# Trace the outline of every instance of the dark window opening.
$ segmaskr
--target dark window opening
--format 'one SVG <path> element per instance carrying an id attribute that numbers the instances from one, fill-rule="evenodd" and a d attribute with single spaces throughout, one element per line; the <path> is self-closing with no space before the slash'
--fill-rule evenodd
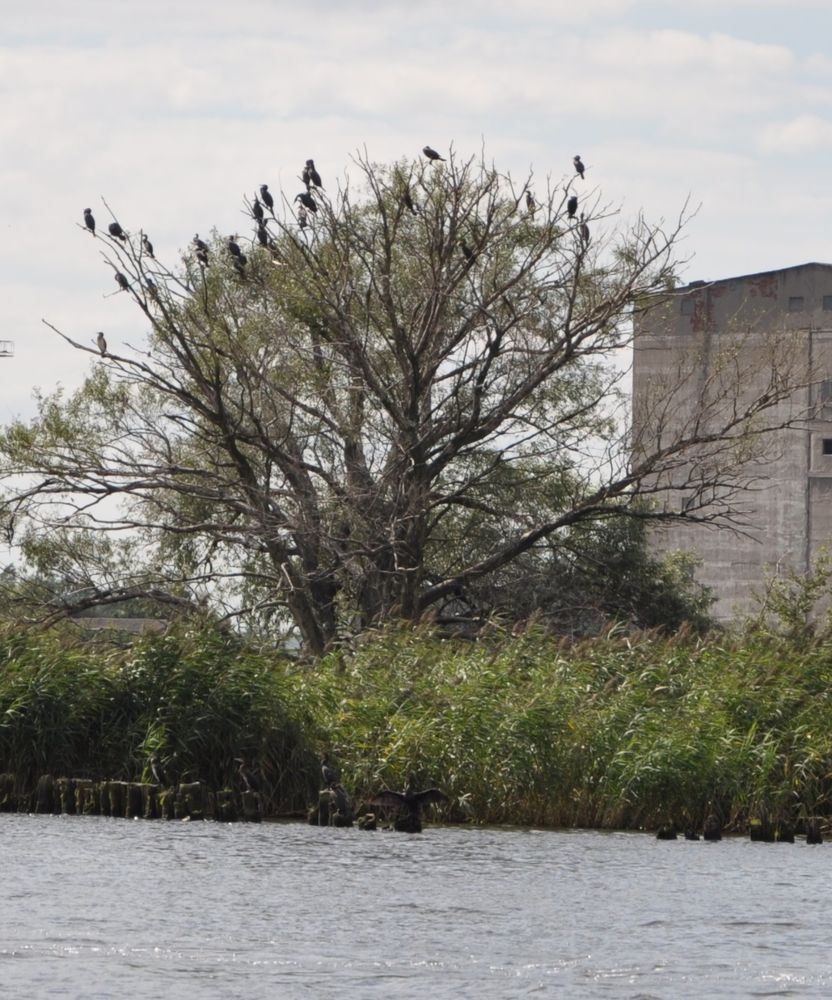
<path id="1" fill-rule="evenodd" d="M 832 311 L 832 295 L 824 295 L 822 299 L 822 307 L 824 311 Z"/>
<path id="2" fill-rule="evenodd" d="M 681 314 L 688 316 L 693 315 L 695 310 L 695 300 L 689 297 L 681 299 Z"/>
<path id="3" fill-rule="evenodd" d="M 804 310 L 804 296 L 790 296 L 788 300 L 788 312 L 799 312 Z"/>
<path id="4" fill-rule="evenodd" d="M 832 455 L 832 438 L 823 438 L 822 441 L 822 451 L 823 455 Z"/>

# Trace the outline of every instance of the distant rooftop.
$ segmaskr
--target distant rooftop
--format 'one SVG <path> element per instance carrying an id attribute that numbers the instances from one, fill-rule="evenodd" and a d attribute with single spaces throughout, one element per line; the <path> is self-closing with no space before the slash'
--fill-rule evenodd
<path id="1" fill-rule="evenodd" d="M 701 280 L 695 280 L 673 290 L 677 293 L 691 291 L 707 285 L 714 285 L 726 282 L 743 281 L 762 278 L 772 275 L 809 268 L 822 268 L 832 270 L 832 264 L 813 261 L 795 265 L 764 271 L 716 279 L 709 281 Z"/>

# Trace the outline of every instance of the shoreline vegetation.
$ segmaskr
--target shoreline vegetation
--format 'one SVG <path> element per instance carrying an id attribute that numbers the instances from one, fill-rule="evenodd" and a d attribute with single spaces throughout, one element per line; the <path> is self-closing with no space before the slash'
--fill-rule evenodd
<path id="1" fill-rule="evenodd" d="M 441 821 L 609 829 L 697 828 L 713 814 L 727 831 L 744 832 L 755 818 L 803 827 L 811 816 L 825 821 L 832 813 L 832 642 L 782 638 L 758 628 L 736 637 L 615 633 L 578 643 L 552 637 L 532 624 L 519 636 L 497 628 L 475 642 L 452 639 L 430 626 L 375 631 L 309 665 L 206 627 L 173 626 L 166 634 L 142 636 L 127 648 L 62 632 L 7 628 L 0 636 L 0 773 L 14 775 L 14 793 L 22 802 L 43 776 L 151 783 L 151 757 L 162 763 L 171 780 L 234 789 L 239 785 L 238 760 L 248 761 L 258 777 L 265 816 L 303 815 L 319 794 L 321 753 L 326 753 L 357 806 L 383 788 L 402 788 L 411 775 L 421 786 L 437 785 L 450 799 L 435 815 Z"/>

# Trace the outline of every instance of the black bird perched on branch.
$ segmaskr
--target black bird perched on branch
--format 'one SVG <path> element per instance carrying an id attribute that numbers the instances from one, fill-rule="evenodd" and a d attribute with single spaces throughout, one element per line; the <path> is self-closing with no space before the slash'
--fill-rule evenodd
<path id="1" fill-rule="evenodd" d="M 126 242 L 126 235 L 118 222 L 115 221 L 109 224 L 108 229 L 110 235 L 121 240 Z"/>
<path id="2" fill-rule="evenodd" d="M 259 244 L 264 247 L 268 247 L 269 243 L 269 237 L 268 230 L 264 222 L 258 222 L 256 234 Z"/>
<path id="3" fill-rule="evenodd" d="M 414 215 L 418 214 L 417 209 L 414 202 L 409 188 L 405 188 L 403 193 L 402 200 L 407 209 Z"/>
<path id="4" fill-rule="evenodd" d="M 154 259 L 154 253 L 153 246 L 147 235 L 143 233 L 142 236 L 142 246 L 145 252 L 150 258 Z"/>
<path id="5" fill-rule="evenodd" d="M 252 206 L 252 213 L 254 218 L 259 222 L 264 221 L 265 215 L 262 205 L 259 200 L 256 194 Z"/>
<path id="6" fill-rule="evenodd" d="M 236 237 L 229 237 L 227 244 L 228 251 L 234 258 L 240 258 L 243 256 L 240 247 L 236 241 Z"/>
<path id="7" fill-rule="evenodd" d="M 579 230 L 580 236 L 583 243 L 588 246 L 590 239 L 590 232 L 589 227 L 584 218 L 584 213 L 581 212 Z"/>
<path id="8" fill-rule="evenodd" d="M 578 203 L 578 199 L 576 195 L 571 195 L 567 202 L 567 210 L 569 219 L 574 218 L 577 211 Z"/>
<path id="9" fill-rule="evenodd" d="M 96 343 L 100 352 L 102 356 L 105 356 L 107 352 L 107 344 L 103 332 L 99 331 L 96 335 Z"/>
<path id="10" fill-rule="evenodd" d="M 399 810 L 401 814 L 394 824 L 394 828 L 402 832 L 422 832 L 421 813 L 423 807 L 433 803 L 440 803 L 448 801 L 447 796 L 437 788 L 429 788 L 422 791 L 413 791 L 413 778 L 409 778 L 403 792 L 384 790 L 378 793 L 370 800 L 372 804 L 390 806 Z"/>
<path id="11" fill-rule="evenodd" d="M 302 205 L 314 213 L 317 213 L 317 203 L 312 195 L 308 190 L 300 193 L 296 196 L 295 201 L 300 201 Z"/>
<path id="12" fill-rule="evenodd" d="M 464 240 L 460 240 L 460 248 L 467 261 L 470 263 L 473 263 L 476 257 L 474 252 L 467 244 Z"/>
<path id="13" fill-rule="evenodd" d="M 127 278 L 123 273 L 119 271 L 115 271 L 114 277 L 116 281 L 122 290 L 129 290 L 129 282 Z"/>
<path id="14" fill-rule="evenodd" d="M 207 266 L 209 259 L 209 249 L 206 243 L 200 238 L 198 232 L 194 237 L 192 242 L 195 249 L 195 254 L 201 266 Z"/>
<path id="15" fill-rule="evenodd" d="M 527 189 L 525 197 L 525 201 L 527 210 L 530 215 L 534 215 L 537 206 L 533 195 L 531 191 Z"/>
<path id="16" fill-rule="evenodd" d="M 85 208 L 83 211 L 84 222 L 87 229 L 95 236 L 95 232 L 96 224 L 90 208 Z"/>
<path id="17" fill-rule="evenodd" d="M 573 161 L 576 171 L 583 180 L 584 178 L 585 166 L 582 161 L 580 155 L 576 154 L 573 158 Z"/>
<path id="18" fill-rule="evenodd" d="M 422 152 L 430 161 L 444 161 L 445 158 L 441 156 L 438 152 L 428 145 L 424 145 Z"/>
<path id="19" fill-rule="evenodd" d="M 260 197 L 274 218 L 274 199 L 268 189 L 268 184 L 260 184 Z"/>
<path id="20" fill-rule="evenodd" d="M 319 189 L 322 188 L 322 181 L 320 175 L 316 169 L 314 164 L 314 160 L 308 159 L 305 164 L 305 167 L 302 175 L 302 179 L 308 191 L 311 185 Z"/>

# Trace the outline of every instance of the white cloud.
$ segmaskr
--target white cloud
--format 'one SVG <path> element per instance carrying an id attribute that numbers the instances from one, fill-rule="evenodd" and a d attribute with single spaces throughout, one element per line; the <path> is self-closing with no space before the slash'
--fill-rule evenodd
<path id="1" fill-rule="evenodd" d="M 832 147 L 832 121 L 812 114 L 801 114 L 785 122 L 778 122 L 767 126 L 762 130 L 759 142 L 762 150 L 769 153 L 782 153 L 792 155 Z"/>
<path id="2" fill-rule="evenodd" d="M 5 403 L 30 384 L 76 374 L 87 364 L 40 326 L 42 314 L 82 339 L 101 327 L 113 341 L 138 340 L 143 320 L 123 297 L 103 298 L 113 284 L 92 240 L 76 227 L 87 204 L 106 221 L 100 195 L 106 196 L 128 229 L 147 228 L 160 253 L 170 261 L 196 231 L 251 232 L 241 210 L 242 196 L 264 182 L 293 198 L 304 158 L 314 156 L 326 182 L 334 184 L 355 149 L 364 143 L 375 161 L 416 154 L 424 143 L 477 154 L 484 136 L 487 155 L 519 174 L 533 163 L 541 184 L 548 170 L 558 184 L 579 150 L 589 166 L 587 189 L 600 185 L 606 201 L 673 218 L 687 195 L 704 202 L 687 246 L 706 256 L 705 276 L 752 271 L 782 259 L 822 257 L 832 209 L 824 200 L 826 164 L 802 165 L 801 190 L 819 206 L 805 225 L 788 227 L 788 202 L 778 194 L 794 182 L 794 153 L 819 151 L 830 145 L 828 56 L 800 58 L 771 31 L 765 41 L 740 36 L 720 20 L 722 11 L 744 6 L 743 0 L 689 4 L 635 0 L 482 0 L 379 3 L 321 0 L 313 8 L 284 0 L 245 0 L 223 5 L 187 0 L 120 5 L 117 18 L 110 0 L 79 0 L 71 6 L 55 0 L 20 8 L 4 26 L 5 48 L 0 49 L 0 143 L 6 154 L 0 164 L 0 290 L 6 323 L 20 344 L 17 358 L 0 364 L 0 376 L 15 380 Z M 673 10 L 685 10 L 688 25 L 702 7 L 701 31 L 674 28 Z M 786 18 L 810 3 L 766 5 Z"/>

